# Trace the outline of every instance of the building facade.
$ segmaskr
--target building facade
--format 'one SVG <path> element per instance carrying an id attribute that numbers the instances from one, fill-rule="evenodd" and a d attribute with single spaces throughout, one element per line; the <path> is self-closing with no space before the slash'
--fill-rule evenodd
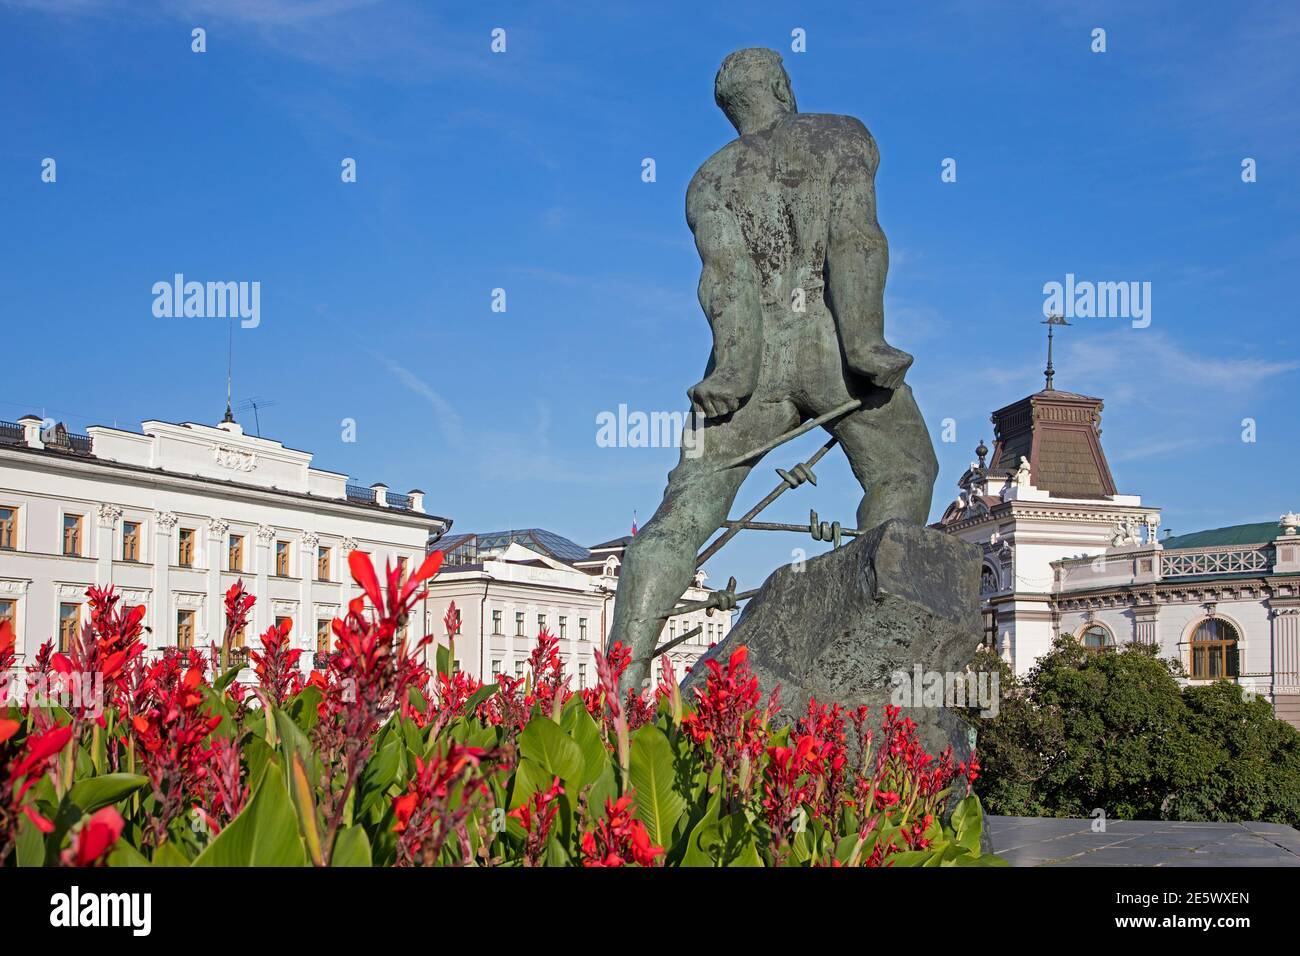
<path id="1" fill-rule="evenodd" d="M 81 436 L 32 415 L 0 426 L 0 616 L 14 624 L 19 668 L 25 665 L 47 639 L 64 648 L 87 616 L 86 588 L 114 585 L 126 606 L 144 605 L 147 646 L 206 646 L 222 641 L 225 591 L 239 578 L 256 598 L 247 641 L 285 616 L 294 620 L 293 646 L 320 653 L 329 647 L 328 624 L 358 592 L 348 574 L 347 557 L 356 548 L 371 554 L 378 567 L 386 561 L 420 563 L 430 539 L 444 535 L 452 522 L 426 512 L 421 491 L 392 495 L 384 485 L 352 486 L 345 475 L 312 467 L 312 455 L 245 432 L 228 416 L 217 426 L 146 421 L 139 432 L 96 426 Z M 305 668 L 313 664 L 313 652 L 302 657 Z"/>
<path id="2" fill-rule="evenodd" d="M 1179 659 L 1191 683 L 1231 678 L 1248 691 L 1272 701 L 1277 715 L 1300 728 L 1300 536 L 1296 535 L 1300 517 L 1287 513 L 1279 521 L 1237 526 L 1143 542 L 1122 542 L 1093 559 L 1068 558 L 1054 562 L 1057 628 L 1093 647 L 1110 647 L 1132 641 L 1158 645 L 1163 656 Z"/>
<path id="3" fill-rule="evenodd" d="M 462 625 L 453 653 L 463 671 L 487 682 L 499 673 L 522 677 L 540 630 L 545 629 L 560 640 L 560 653 L 573 690 L 595 685 L 595 651 L 604 647 L 612 615 L 622 554 L 630 538 L 621 538 L 587 548 L 542 528 L 488 533 L 450 535 L 436 545 L 447 555 L 441 573 L 431 582 L 426 612 L 427 632 L 441 637 L 445 632 L 442 619 L 454 601 Z M 712 644 L 720 642 L 731 629 L 731 613 L 694 611 L 668 620 L 659 643 L 678 641 L 666 652 L 679 679 Z M 706 600 L 711 594 L 702 571 L 682 601 Z"/>
<path id="4" fill-rule="evenodd" d="M 979 547 L 984 555 L 980 586 L 985 625 L 984 643 L 1023 676 L 1062 634 L 1098 650 L 1136 642 L 1157 645 L 1162 656 L 1180 661 L 1190 683 L 1228 678 L 1273 702 L 1276 714 L 1300 727 L 1300 547 L 1295 514 L 1274 521 L 1160 539 L 1161 513 L 1137 496 L 1118 492 L 1100 441 L 1101 399 L 1047 388 L 992 413 L 994 444 L 991 461 L 982 441 L 976 459 L 959 481 L 959 495 L 935 526 Z"/>

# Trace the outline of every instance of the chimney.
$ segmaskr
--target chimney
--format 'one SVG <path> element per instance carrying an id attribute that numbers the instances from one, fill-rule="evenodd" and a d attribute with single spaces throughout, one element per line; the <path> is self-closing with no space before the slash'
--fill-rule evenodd
<path id="1" fill-rule="evenodd" d="M 375 502 L 381 506 L 387 507 L 387 486 L 382 483 L 375 483 L 370 486 L 375 494 Z"/>
<path id="2" fill-rule="evenodd" d="M 18 423 L 23 427 L 25 444 L 29 447 L 37 449 L 45 448 L 42 438 L 42 427 L 45 421 L 37 416 L 29 414 L 18 419 Z"/>
<path id="3" fill-rule="evenodd" d="M 424 492 L 418 489 L 414 489 L 408 492 L 410 499 L 410 507 L 412 511 L 423 513 L 425 509 L 423 501 L 424 496 Z"/>

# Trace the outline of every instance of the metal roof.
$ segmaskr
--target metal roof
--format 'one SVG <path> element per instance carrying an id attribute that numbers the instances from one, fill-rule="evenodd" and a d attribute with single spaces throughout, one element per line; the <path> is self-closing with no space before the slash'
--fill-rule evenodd
<path id="1" fill-rule="evenodd" d="M 1283 533 L 1277 521 L 1239 525 L 1172 536 L 1160 542 L 1165 550 L 1244 545 L 1260 545 L 1270 543 Z"/>

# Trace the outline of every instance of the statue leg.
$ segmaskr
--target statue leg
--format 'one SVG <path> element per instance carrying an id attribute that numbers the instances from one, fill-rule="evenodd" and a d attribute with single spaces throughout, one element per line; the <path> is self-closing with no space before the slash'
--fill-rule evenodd
<path id="1" fill-rule="evenodd" d="M 837 437 L 864 492 L 864 496 L 857 511 L 857 527 L 867 530 L 895 517 L 919 526 L 927 523 L 938 465 L 927 428 L 908 385 L 890 392 L 872 387 L 861 395 L 867 400 L 865 406 L 833 424 L 829 430 Z"/>
<path id="2" fill-rule="evenodd" d="M 753 462 L 724 469 L 720 465 L 799 424 L 798 412 L 790 401 L 764 402 L 752 398 L 730 418 L 706 424 L 698 450 L 684 449 L 679 463 L 669 475 L 667 489 L 658 510 L 632 540 L 623 558 L 608 645 L 619 640 L 632 651 L 632 659 L 621 685 L 639 689 L 650 673 L 650 657 L 668 620 L 662 615 L 676 604 L 693 579 L 697 554 L 726 518 L 739 488 L 751 469 Z"/>

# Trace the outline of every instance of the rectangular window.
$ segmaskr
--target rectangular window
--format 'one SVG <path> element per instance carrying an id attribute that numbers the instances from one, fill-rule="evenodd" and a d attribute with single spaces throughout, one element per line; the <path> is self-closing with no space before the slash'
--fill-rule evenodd
<path id="1" fill-rule="evenodd" d="M 524 624 L 525 616 L 523 612 L 516 612 L 515 616 L 516 634 L 518 636 L 524 636 Z"/>
<path id="2" fill-rule="evenodd" d="M 195 539 L 196 535 L 194 529 L 183 528 L 179 529 L 178 547 L 178 567 L 193 567 L 194 563 Z"/>
<path id="3" fill-rule="evenodd" d="M 408 558 L 404 556 L 398 556 L 396 560 L 396 565 L 400 581 L 406 578 Z"/>
<path id="4" fill-rule="evenodd" d="M 499 610 L 492 610 L 492 618 L 493 634 L 498 635 L 502 634 L 502 612 Z"/>
<path id="5" fill-rule="evenodd" d="M 193 646 L 194 634 L 194 624 L 195 612 L 191 610 L 179 610 L 177 616 L 177 647 L 183 650 L 188 650 Z"/>
<path id="6" fill-rule="evenodd" d="M 59 611 L 59 649 L 61 653 L 67 653 L 76 639 L 80 620 L 80 603 L 61 603 Z"/>
<path id="7" fill-rule="evenodd" d="M 330 651 L 332 631 L 331 619 L 318 619 L 316 633 L 316 654 L 327 655 Z"/>
<path id="8" fill-rule="evenodd" d="M 515 677 L 520 678 L 523 676 L 525 663 L 522 659 L 515 659 L 514 665 Z"/>
<path id="9" fill-rule="evenodd" d="M 330 580 L 331 568 L 331 549 L 327 546 L 319 546 L 317 550 L 317 571 L 316 576 L 318 581 L 326 582 Z"/>
<path id="10" fill-rule="evenodd" d="M 241 649 L 245 647 L 246 634 L 246 626 L 237 630 L 232 637 L 232 647 L 235 648 Z"/>
<path id="11" fill-rule="evenodd" d="M 289 566 L 290 550 L 289 542 L 285 541 L 277 541 L 275 544 L 275 575 L 279 577 L 288 577 L 290 570 Z"/>
<path id="12" fill-rule="evenodd" d="M 669 640 L 676 638 L 676 625 L 675 621 L 670 621 L 668 626 L 669 632 Z"/>
<path id="13" fill-rule="evenodd" d="M 12 627 L 16 628 L 16 601 L 11 599 L 0 599 L 0 623 L 6 622 Z"/>
<path id="14" fill-rule="evenodd" d="M 78 556 L 82 555 L 81 546 L 83 519 L 82 515 L 65 515 L 63 521 L 63 555 L 68 556 Z"/>
<path id="15" fill-rule="evenodd" d="M 16 550 L 18 541 L 18 512 L 15 507 L 0 507 L 0 549 L 7 550 Z"/>
<path id="16" fill-rule="evenodd" d="M 579 625 L 579 640 L 583 641 L 587 640 L 587 618 L 579 618 L 578 627 Z"/>
<path id="17" fill-rule="evenodd" d="M 578 684 L 580 690 L 586 688 L 586 663 L 578 663 Z"/>
<path id="18" fill-rule="evenodd" d="M 123 521 L 122 560 L 137 563 L 140 559 L 140 526 L 139 522 Z"/>
<path id="19" fill-rule="evenodd" d="M 499 659 L 492 659 L 492 676 L 494 680 L 498 678 L 501 672 L 501 667 L 502 661 Z"/>
<path id="20" fill-rule="evenodd" d="M 566 638 L 567 620 L 565 616 L 558 616 L 558 637 L 562 639 Z"/>
<path id="21" fill-rule="evenodd" d="M 538 633 L 546 629 L 546 618 L 545 614 L 538 614 L 537 617 Z"/>
<path id="22" fill-rule="evenodd" d="M 244 568 L 244 535 L 231 534 L 228 541 L 228 570 L 234 572 L 242 572 Z"/>
<path id="23" fill-rule="evenodd" d="M 292 621 L 288 616 L 283 616 L 277 615 L 274 620 L 276 628 L 279 629 L 282 624 L 287 621 Z"/>

